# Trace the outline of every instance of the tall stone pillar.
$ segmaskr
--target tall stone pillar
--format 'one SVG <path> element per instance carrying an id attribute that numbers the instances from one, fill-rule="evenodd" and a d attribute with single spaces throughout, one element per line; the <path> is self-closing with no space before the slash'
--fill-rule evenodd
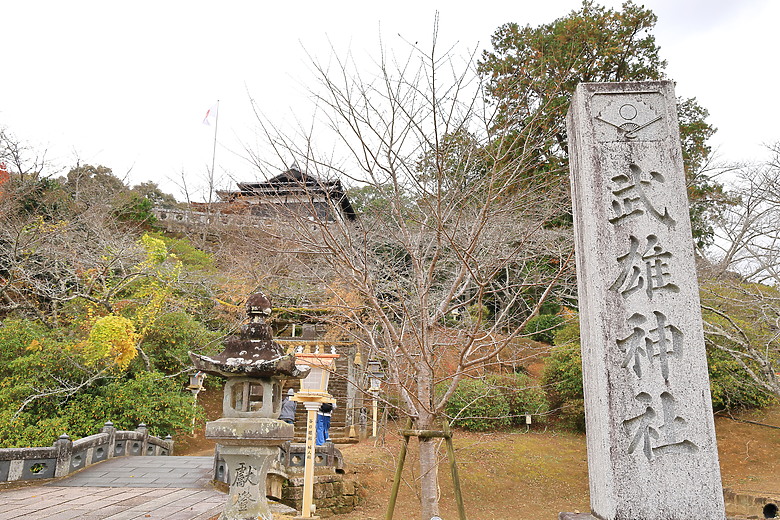
<path id="1" fill-rule="evenodd" d="M 567 116 L 575 229 L 591 505 L 593 516 L 605 520 L 688 520 L 692 518 L 725 519 L 725 515 L 709 387 L 708 374 L 674 92 L 671 82 L 579 84 Z"/>

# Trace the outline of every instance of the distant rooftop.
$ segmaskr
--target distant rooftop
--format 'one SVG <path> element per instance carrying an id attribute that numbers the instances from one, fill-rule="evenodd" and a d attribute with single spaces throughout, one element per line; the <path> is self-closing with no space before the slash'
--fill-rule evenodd
<path id="1" fill-rule="evenodd" d="M 300 171 L 297 165 L 293 165 L 286 171 L 264 182 L 237 182 L 238 191 L 217 191 L 218 194 L 223 201 L 230 202 L 243 198 L 294 195 L 322 195 L 331 201 L 334 205 L 338 205 L 346 218 L 350 220 L 356 220 L 356 214 L 347 197 L 344 188 L 339 180 L 323 180 L 313 175 Z"/>

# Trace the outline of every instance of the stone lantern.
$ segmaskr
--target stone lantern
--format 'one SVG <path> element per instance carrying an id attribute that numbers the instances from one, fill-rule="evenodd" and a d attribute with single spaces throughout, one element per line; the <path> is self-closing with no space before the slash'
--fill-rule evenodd
<path id="1" fill-rule="evenodd" d="M 197 373 L 189 375 L 189 384 L 186 388 L 193 394 L 193 413 L 197 405 L 197 400 L 199 393 L 205 389 L 203 385 L 206 375 L 205 373 L 198 371 Z M 195 428 L 196 415 L 194 412 L 191 423 L 191 432 L 194 432 Z"/>
<path id="2" fill-rule="evenodd" d="M 271 311 L 270 300 L 260 292 L 249 296 L 246 305 L 249 322 L 244 325 L 238 335 L 229 337 L 224 352 L 212 357 L 189 353 L 195 368 L 203 372 L 226 377 L 223 400 L 223 417 L 206 424 L 205 436 L 216 441 L 228 466 L 230 490 L 228 500 L 220 520 L 272 520 L 272 515 L 266 499 L 266 477 L 269 466 L 278 455 L 280 445 L 293 438 L 293 426 L 277 419 L 281 405 L 281 389 L 285 379 L 305 377 L 308 371 L 296 367 L 294 354 L 285 355 L 283 348 L 272 339 L 271 327 L 264 321 Z"/>
<path id="3" fill-rule="evenodd" d="M 385 375 L 381 367 L 381 362 L 377 360 L 372 360 L 368 362 L 368 370 L 370 381 L 370 386 L 369 391 L 372 396 L 372 414 L 373 418 L 372 433 L 373 438 L 377 436 L 378 412 L 378 399 L 381 386 L 381 382 Z"/>

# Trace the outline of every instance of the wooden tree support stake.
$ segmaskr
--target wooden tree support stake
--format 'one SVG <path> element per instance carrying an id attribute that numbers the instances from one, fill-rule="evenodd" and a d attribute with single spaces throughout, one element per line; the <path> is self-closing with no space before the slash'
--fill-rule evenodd
<path id="1" fill-rule="evenodd" d="M 405 429 L 398 430 L 404 437 L 404 439 L 399 456 L 385 520 L 392 520 L 398 493 L 400 486 L 403 469 L 409 441 L 410 437 L 427 438 L 444 438 L 447 446 L 447 451 L 458 511 L 460 520 L 467 520 L 461 490 L 459 476 L 458 474 L 452 437 L 448 421 L 443 420 L 443 430 L 423 430 L 411 429 L 412 423 L 412 419 L 408 417 Z"/>

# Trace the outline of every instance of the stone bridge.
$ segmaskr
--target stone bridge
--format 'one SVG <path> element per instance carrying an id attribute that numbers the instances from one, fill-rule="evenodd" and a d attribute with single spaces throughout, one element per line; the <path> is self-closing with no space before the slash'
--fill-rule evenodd
<path id="1" fill-rule="evenodd" d="M 212 457 L 172 456 L 173 442 L 170 438 L 162 439 L 149 435 L 145 425 L 140 425 L 135 431 L 117 431 L 110 422 L 99 433 L 73 442 L 66 436 L 60 437 L 52 447 L 0 449 L 0 520 L 20 519 L 41 520 L 128 520 L 162 518 L 170 520 L 208 520 L 222 512 L 227 496 L 213 486 L 214 482 L 227 482 L 229 478 L 224 462 L 219 455 Z M 341 477 L 343 461 L 340 451 L 331 443 L 317 448 L 317 466 L 320 474 L 315 484 L 323 508 L 341 512 L 352 509 L 358 500 L 356 482 Z M 300 501 L 302 480 L 298 475 L 303 469 L 303 445 L 286 443 L 280 450 L 280 456 L 269 472 L 269 496 L 296 504 Z M 280 503 L 271 503 L 272 511 L 295 515 L 295 510 Z"/>
<path id="2" fill-rule="evenodd" d="M 215 464 L 213 457 L 172 457 L 173 442 L 169 435 L 165 440 L 151 435 L 143 423 L 134 431 L 119 431 L 109 422 L 96 434 L 74 441 L 64 434 L 50 447 L 0 449 L 0 519 L 61 520 L 75 518 L 86 520 L 100 519 L 125 520 L 155 518 L 186 520 L 206 520 L 219 513 L 226 497 L 209 485 Z"/>
<path id="3" fill-rule="evenodd" d="M 93 465 L 70 476 L 43 484 L 0 491 L 0 519 L 59 520 L 138 520 L 145 519 L 190 520 L 207 520 L 220 513 L 224 506 L 226 496 L 209 485 L 213 468 L 213 457 L 142 456 L 138 457 L 118 457 Z"/>

